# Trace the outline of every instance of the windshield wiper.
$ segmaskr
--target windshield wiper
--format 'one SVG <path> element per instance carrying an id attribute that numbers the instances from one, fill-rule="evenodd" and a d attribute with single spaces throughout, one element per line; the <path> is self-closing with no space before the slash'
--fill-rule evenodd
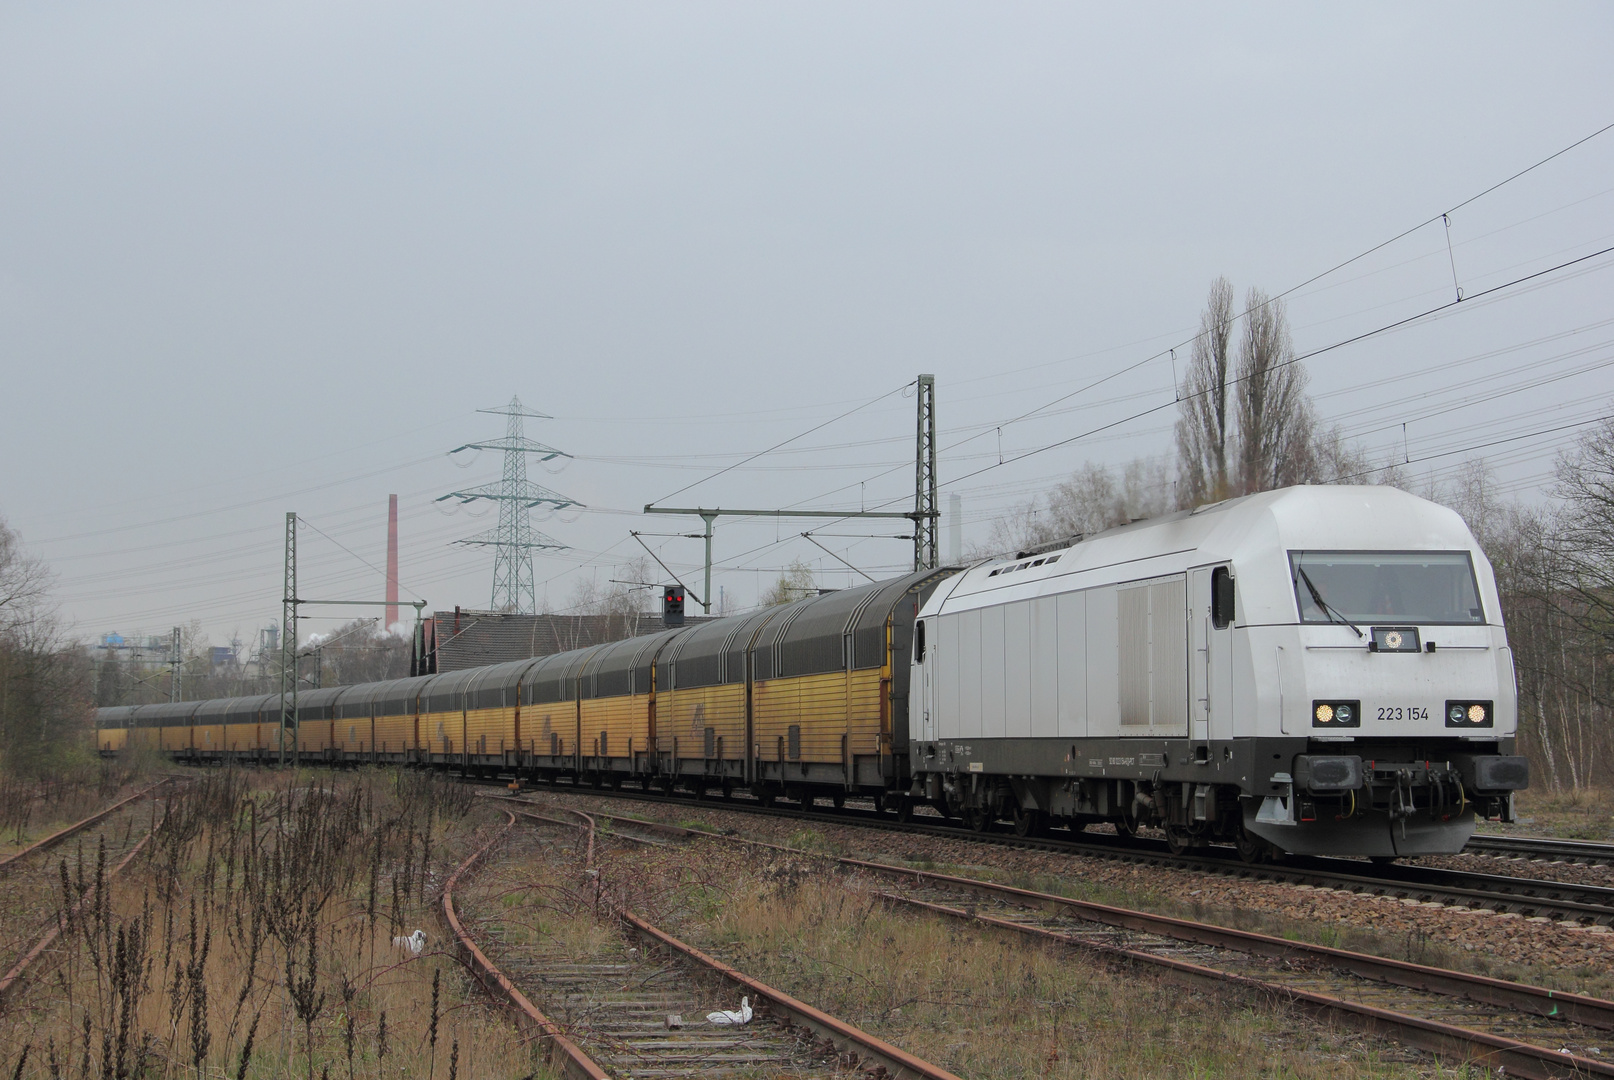
<path id="1" fill-rule="evenodd" d="M 1313 600 L 1322 611 L 1330 617 L 1330 621 L 1336 621 L 1348 626 L 1353 630 L 1359 639 L 1363 637 L 1362 631 L 1356 625 L 1330 606 L 1323 598 L 1320 592 L 1303 568 L 1297 568 L 1299 576 L 1304 582 Z"/>

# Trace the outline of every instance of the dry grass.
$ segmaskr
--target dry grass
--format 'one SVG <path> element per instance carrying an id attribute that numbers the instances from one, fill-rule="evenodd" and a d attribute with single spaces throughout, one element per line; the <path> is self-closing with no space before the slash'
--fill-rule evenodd
<path id="1" fill-rule="evenodd" d="M 448 952 L 432 906 L 446 870 L 464 853 L 476 822 L 467 790 L 415 775 L 369 774 L 331 778 L 259 776 L 228 771 L 212 774 L 172 796 L 149 853 L 112 888 L 94 889 L 94 868 L 62 876 L 68 900 L 86 899 L 79 912 L 59 903 L 64 941 L 26 990 L 7 1004 L 0 1025 L 0 1071 L 20 1077 L 332 1077 L 520 1077 L 535 1073 L 528 1053 L 504 1014 L 491 1010 Z M 417 958 L 392 946 L 392 938 L 420 927 L 428 933 L 427 951 Z"/>
<path id="2" fill-rule="evenodd" d="M 4 858 L 57 831 L 82 819 L 155 780 L 142 765 L 139 769 L 125 762 L 106 761 L 72 775 L 34 779 L 22 778 L 0 771 L 0 858 Z"/>
<path id="3" fill-rule="evenodd" d="M 1519 820 L 1514 825 L 1500 826 L 1486 831 L 1521 833 L 1566 839 L 1614 841 L 1614 788 L 1582 788 L 1561 792 L 1550 792 L 1541 787 L 1517 793 L 1514 803 Z"/>
<path id="4" fill-rule="evenodd" d="M 1182 988 L 1128 966 L 1107 964 L 1064 948 L 1044 946 L 1008 932 L 971 928 L 936 917 L 887 908 L 862 881 L 822 871 L 817 861 L 766 857 L 698 845 L 686 851 L 606 868 L 612 882 L 627 885 L 630 902 L 659 909 L 652 917 L 749 973 L 964 1076 L 975 1078 L 1269 1076 L 1339 1078 L 1440 1075 L 1440 1066 L 1353 1033 L 1329 1031 L 1274 1009 L 1271 1002 Z"/>

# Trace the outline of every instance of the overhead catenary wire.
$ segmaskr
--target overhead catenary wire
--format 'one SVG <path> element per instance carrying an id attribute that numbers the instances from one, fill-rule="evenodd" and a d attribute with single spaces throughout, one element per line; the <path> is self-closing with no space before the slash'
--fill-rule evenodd
<path id="1" fill-rule="evenodd" d="M 710 475 L 678 489 L 653 501 L 651 505 L 664 501 L 709 481 L 747 463 L 856 413 L 867 407 L 895 394 L 900 393 L 913 384 L 911 380 L 902 385 L 861 403 L 848 410 L 769 447 L 756 452 L 737 462 L 718 470 Z"/>

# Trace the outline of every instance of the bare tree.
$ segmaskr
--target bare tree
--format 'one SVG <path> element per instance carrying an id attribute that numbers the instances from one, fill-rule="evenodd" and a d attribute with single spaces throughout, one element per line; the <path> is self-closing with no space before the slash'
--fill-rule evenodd
<path id="1" fill-rule="evenodd" d="M 1614 645 L 1614 421 L 1605 420 L 1580 438 L 1573 449 L 1560 455 L 1557 465 L 1557 483 L 1553 494 L 1563 500 L 1562 544 L 1569 571 L 1569 585 L 1579 602 L 1581 620 L 1587 632 L 1600 642 L 1605 652 Z"/>
<path id="2" fill-rule="evenodd" d="M 1305 369 L 1296 363 L 1283 300 L 1270 298 L 1254 287 L 1246 295 L 1246 310 L 1238 360 L 1237 407 L 1239 455 L 1239 488 L 1244 494 L 1318 480 L 1312 442 L 1315 424 L 1312 406 L 1305 390 L 1307 379 Z"/>
<path id="3" fill-rule="evenodd" d="M 17 534 L 0 520 L 0 763 L 7 771 L 30 773 L 57 772 L 84 756 L 89 715 L 89 664 L 82 651 L 68 647 L 47 601 L 51 576 L 44 564 L 25 553 Z"/>
<path id="4" fill-rule="evenodd" d="M 815 594 L 817 590 L 814 573 L 811 566 L 796 558 L 774 583 L 760 598 L 760 605 L 768 606 L 792 602 Z"/>
<path id="5" fill-rule="evenodd" d="M 0 633 L 14 632 L 35 618 L 51 583 L 51 574 L 44 564 L 26 553 L 17 534 L 0 519 Z"/>
<path id="6" fill-rule="evenodd" d="M 1179 504 L 1186 508 L 1223 499 L 1232 493 L 1229 481 L 1228 460 L 1233 438 L 1233 421 L 1229 399 L 1229 351 L 1233 322 L 1233 286 L 1226 277 L 1219 277 L 1212 285 L 1193 345 L 1192 358 L 1181 389 L 1181 408 L 1176 428 L 1179 492 Z"/>
<path id="7" fill-rule="evenodd" d="M 1138 458 L 1125 465 L 1118 479 L 1113 471 L 1089 461 L 1047 495 L 1045 500 L 1036 497 L 995 521 L 986 544 L 971 551 L 976 559 L 1089 535 L 1139 519 L 1157 516 L 1171 510 L 1175 500 L 1169 463 L 1160 459 Z"/>

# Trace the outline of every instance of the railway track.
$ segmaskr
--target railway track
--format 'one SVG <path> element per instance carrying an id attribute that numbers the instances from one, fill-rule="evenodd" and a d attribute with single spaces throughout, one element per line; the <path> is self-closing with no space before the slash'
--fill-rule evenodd
<path id="1" fill-rule="evenodd" d="M 103 820 L 125 807 L 147 796 L 168 782 L 173 777 L 166 777 L 159 782 L 116 802 L 105 808 L 57 831 L 10 855 L 0 859 L 0 872 L 7 871 L 30 856 L 47 850 L 59 843 Z"/>
<path id="2" fill-rule="evenodd" d="M 160 822 L 154 820 L 141 839 L 125 852 L 117 862 L 96 875 L 98 880 L 92 880 L 86 889 L 62 914 L 64 918 L 54 919 L 29 949 L 20 955 L 0 979 L 0 1007 L 4 1006 L 9 998 L 27 978 L 36 973 L 36 964 L 49 953 L 68 923 L 91 905 L 96 904 L 100 890 L 110 887 L 114 879 L 140 855 L 155 835 Z"/>
<path id="3" fill-rule="evenodd" d="M 891 1076 L 954 1080 L 953 1075 L 752 979 L 689 946 L 608 899 L 609 887 L 593 864 L 596 840 L 592 819 L 583 814 L 575 822 L 507 809 L 508 820 L 502 832 L 457 870 L 444 890 L 444 912 L 484 984 L 511 1003 L 550 1048 L 551 1061 L 569 1078 L 722 1076 L 833 1077 L 878 1067 Z M 510 933 L 495 920 L 460 916 L 453 893 L 465 875 L 515 825 L 517 813 L 538 823 L 567 826 L 562 844 L 532 844 L 524 855 L 544 865 L 547 878 L 571 881 L 623 930 L 617 939 L 585 956 L 550 937 L 534 942 L 527 933 Z M 718 1025 L 705 1018 L 721 999 L 732 1008 L 743 992 L 754 1011 L 748 1022 Z M 609 843 L 656 843 L 644 838 L 614 836 Z"/>
<path id="4" fill-rule="evenodd" d="M 1362 895 L 1512 913 L 1527 917 L 1583 925 L 1614 925 L 1614 888 L 1512 876 L 1406 865 L 1378 866 L 1362 860 L 1303 857 L 1276 863 L 1245 864 L 1231 849 L 1209 848 L 1174 856 L 1162 841 L 1095 834 L 1019 836 L 1010 831 L 978 831 L 942 824 L 942 819 L 899 821 L 889 814 L 849 807 L 827 812 L 818 807 L 786 809 L 739 796 L 715 804 L 727 809 L 834 825 L 867 827 L 1019 848 L 1194 870 L 1231 878 L 1304 884 Z M 683 805 L 702 805 L 700 801 L 645 792 L 560 785 L 541 790 Z"/>
<path id="5" fill-rule="evenodd" d="M 1534 861 L 1581 863 L 1586 864 L 1614 864 L 1614 843 L 1508 835 L 1476 834 L 1468 841 L 1463 853 L 1481 854 L 1521 858 Z"/>
<path id="6" fill-rule="evenodd" d="M 1316 1015 L 1426 1050 L 1450 1061 L 1506 1070 L 1505 1075 L 1544 1078 L 1614 1076 L 1614 1061 L 1603 1060 L 1602 1047 L 1614 1032 L 1614 1002 L 1501 980 L 1027 890 L 979 880 L 816 853 L 713 832 L 601 814 L 617 827 L 668 839 L 703 839 L 767 849 L 824 862 L 890 883 L 878 893 L 887 902 L 951 919 L 974 922 L 1153 970 L 1179 982 L 1236 986 Z"/>

